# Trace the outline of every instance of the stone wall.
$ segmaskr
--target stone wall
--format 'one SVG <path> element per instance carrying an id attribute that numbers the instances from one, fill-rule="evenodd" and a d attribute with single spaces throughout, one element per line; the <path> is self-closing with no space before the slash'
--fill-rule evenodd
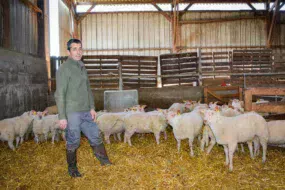
<path id="1" fill-rule="evenodd" d="M 48 92 L 47 79 L 47 75 L 46 64 L 44 59 L 25 54 L 12 51 L 0 48 L 0 119 L 8 118 L 20 115 L 24 112 L 32 109 L 37 110 L 44 110 L 47 105 L 47 96 Z"/>

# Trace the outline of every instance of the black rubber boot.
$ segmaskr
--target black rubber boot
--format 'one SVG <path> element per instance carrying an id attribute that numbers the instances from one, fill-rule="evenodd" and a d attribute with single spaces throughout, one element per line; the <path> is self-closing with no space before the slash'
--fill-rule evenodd
<path id="1" fill-rule="evenodd" d="M 101 143 L 101 144 L 93 146 L 91 146 L 93 150 L 95 157 L 99 160 L 101 165 L 103 166 L 104 165 L 110 165 L 112 164 L 109 159 L 107 155 L 107 153 L 103 143 Z"/>
<path id="2" fill-rule="evenodd" d="M 77 165 L 77 163 L 76 150 L 66 150 L 67 161 L 68 165 L 68 172 L 71 177 L 81 177 L 81 175 L 78 170 Z"/>

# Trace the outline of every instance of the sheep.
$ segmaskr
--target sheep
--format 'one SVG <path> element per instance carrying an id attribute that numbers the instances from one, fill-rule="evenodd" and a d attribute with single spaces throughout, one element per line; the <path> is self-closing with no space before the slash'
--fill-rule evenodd
<path id="1" fill-rule="evenodd" d="M 185 111 L 185 103 L 173 103 L 168 109 L 168 111 L 172 111 L 175 112 L 180 111 L 180 113 L 184 113 Z"/>
<path id="2" fill-rule="evenodd" d="M 207 154 L 209 154 L 216 143 L 216 141 L 214 135 L 209 126 L 206 125 L 203 130 L 203 138 L 202 138 L 200 147 L 203 152 L 204 148 L 204 145 L 208 146 L 208 141 L 209 137 L 211 139 L 210 144 L 210 145 L 207 150 Z M 241 114 L 240 112 L 236 110 L 226 106 L 222 106 L 221 113 L 222 116 L 231 117 L 236 116 Z M 249 147 L 249 150 L 253 150 L 251 149 L 252 145 L 250 140 L 248 143 L 248 146 L 251 146 L 251 147 Z M 240 144 L 242 152 L 244 152 L 244 149 L 243 144 Z M 251 158 L 255 157 L 254 156 L 252 151 L 250 151 Z M 238 147 L 237 145 L 237 149 L 238 151 Z"/>
<path id="3" fill-rule="evenodd" d="M 146 112 L 148 113 L 132 113 L 125 116 L 124 120 L 125 132 L 124 139 L 124 143 L 128 142 L 129 145 L 132 146 L 131 141 L 131 136 L 135 133 L 154 133 L 156 140 L 157 144 L 159 144 L 160 133 L 165 131 L 166 127 L 167 127 L 167 123 L 166 119 L 162 113 L 150 113 Z"/>
<path id="4" fill-rule="evenodd" d="M 144 110 L 146 106 L 147 105 L 137 105 L 124 109 L 124 112 L 145 112 L 145 110 Z"/>
<path id="5" fill-rule="evenodd" d="M 55 137 L 57 133 L 58 130 L 60 130 L 59 124 L 58 115 L 48 115 L 43 117 L 41 118 L 43 119 L 35 120 L 34 119 L 33 126 L 33 131 L 35 138 L 35 142 L 38 143 L 39 143 L 39 135 L 44 135 L 45 141 L 47 141 L 48 135 L 50 131 L 52 135 L 52 143 L 54 143 Z M 64 136 L 64 133 L 61 135 Z M 64 140 L 64 137 L 63 138 Z"/>
<path id="6" fill-rule="evenodd" d="M 110 138 L 109 140 L 110 135 L 115 134 L 116 134 L 120 142 L 121 140 L 121 133 L 124 132 L 124 117 L 130 113 L 124 112 L 121 112 L 117 113 L 105 113 L 99 116 L 96 121 L 101 132 L 103 132 L 105 141 L 108 143 L 106 144 L 110 144 Z"/>
<path id="7" fill-rule="evenodd" d="M 266 157 L 267 143 L 269 134 L 266 121 L 263 117 L 254 112 L 251 112 L 233 117 L 227 117 L 223 116 L 218 112 L 211 110 L 206 110 L 204 113 L 204 120 L 206 120 L 213 132 L 215 136 L 217 143 L 223 145 L 226 157 L 226 165 L 230 164 L 229 165 L 229 170 L 232 171 L 233 169 L 233 163 L 232 161 L 234 152 L 236 148 L 238 142 L 243 142 L 252 141 L 256 135 L 258 137 L 263 148 L 263 155 L 262 159 L 263 163 L 266 161 Z"/>
<path id="8" fill-rule="evenodd" d="M 0 121 L 0 139 L 3 141 L 8 141 L 8 145 L 10 149 L 15 150 L 15 148 L 13 144 L 13 142 L 15 138 L 15 130 L 14 125 L 16 125 L 14 120 L 10 118 L 11 119 L 5 119 Z"/>
<path id="9" fill-rule="evenodd" d="M 237 143 L 242 142 L 252 141 L 256 135 L 259 139 L 263 149 L 263 153 L 262 162 L 266 162 L 266 155 L 268 136 L 268 131 L 267 124 L 264 118 L 254 112 L 251 112 L 233 117 L 227 117 L 223 116 L 218 112 L 211 110 L 206 110 L 204 113 L 204 120 L 206 120 L 213 132 L 215 136 L 217 143 L 223 145 L 226 157 L 226 165 L 230 164 L 229 165 L 229 170 L 232 171 L 233 169 L 233 162 L 232 164 L 233 155 L 237 145 Z"/>
<path id="10" fill-rule="evenodd" d="M 285 120 L 273 120 L 275 121 L 271 121 L 267 122 L 268 129 L 269 131 L 269 135 L 268 144 L 273 145 L 281 145 L 285 144 Z M 255 155 L 258 155 L 259 151 L 259 141 L 257 138 L 255 144 L 254 142 L 255 148 Z"/>
<path id="11" fill-rule="evenodd" d="M 244 111 L 244 102 L 237 99 L 232 99 L 234 100 L 230 100 L 228 105 L 233 107 L 235 109 L 243 113 Z"/>
<path id="12" fill-rule="evenodd" d="M 20 116 L 12 118 L 2 120 L 1 122 L 0 120 L 0 139 L 4 141 L 8 141 L 8 147 L 9 145 L 10 149 L 15 150 L 15 148 L 13 144 L 13 142 L 16 136 L 16 148 L 18 147 L 19 143 L 22 144 L 24 140 L 24 136 L 28 129 L 31 123 L 34 118 L 33 115 L 34 115 L 34 111 L 29 111 L 31 112 L 26 112 L 24 113 Z"/>
<path id="13" fill-rule="evenodd" d="M 189 138 L 190 156 L 194 156 L 192 145 L 194 138 L 198 136 L 199 135 L 203 125 L 203 120 L 201 116 L 200 115 L 198 110 L 190 112 L 179 115 L 178 114 L 174 112 L 170 112 L 167 114 L 167 118 L 169 122 L 169 124 L 173 127 L 173 131 L 175 138 L 177 141 L 177 146 L 178 152 L 180 151 L 181 141 L 181 140 Z"/>
<path id="14" fill-rule="evenodd" d="M 267 123 L 269 132 L 269 135 L 268 144 L 285 144 L 285 120 L 276 120 L 274 121 L 270 121 Z"/>

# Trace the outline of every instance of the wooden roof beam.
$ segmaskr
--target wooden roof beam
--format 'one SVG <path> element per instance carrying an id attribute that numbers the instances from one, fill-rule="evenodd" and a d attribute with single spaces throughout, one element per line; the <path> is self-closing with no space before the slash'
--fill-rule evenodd
<path id="1" fill-rule="evenodd" d="M 260 3 L 260 0 L 222 0 L 180 0 L 179 3 L 192 3 L 190 4 L 197 3 L 235 3 Z M 147 4 L 155 2 L 152 0 L 142 0 L 138 1 L 126 0 L 114 1 L 108 0 L 102 1 L 104 0 L 95 3 L 98 5 L 105 4 L 143 4 Z M 155 0 L 156 5 L 157 4 L 162 3 L 170 3 L 173 1 L 167 0 Z M 89 5 L 93 4 L 91 0 L 89 1 L 91 2 L 78 2 L 75 4 L 80 5 Z M 274 0 L 269 0 L 270 2 L 274 2 Z M 93 2 L 95 2 L 94 0 Z"/>
<path id="2" fill-rule="evenodd" d="M 194 3 L 189 3 L 181 13 L 180 12 L 179 18 L 181 18 L 188 10 Z"/>
<path id="3" fill-rule="evenodd" d="M 94 2 L 89 9 L 81 16 L 77 18 L 77 23 L 80 24 L 80 23 L 93 9 L 96 5 Z"/>
<path id="4" fill-rule="evenodd" d="M 38 7 L 28 0 L 18 0 L 25 5 L 33 10 L 38 13 L 41 13 L 42 15 L 42 10 Z"/>
<path id="5" fill-rule="evenodd" d="M 283 6 L 284 6 L 285 2 L 282 2 L 279 7 L 279 9 L 280 11 Z"/>
<path id="6" fill-rule="evenodd" d="M 248 6 L 254 11 L 256 11 L 255 7 L 250 3 L 247 3 Z"/>
<path id="7" fill-rule="evenodd" d="M 158 13 L 161 13 L 170 23 L 172 19 L 171 20 L 171 16 L 170 16 L 159 7 L 156 3 L 152 2 L 151 4 L 160 12 Z"/>

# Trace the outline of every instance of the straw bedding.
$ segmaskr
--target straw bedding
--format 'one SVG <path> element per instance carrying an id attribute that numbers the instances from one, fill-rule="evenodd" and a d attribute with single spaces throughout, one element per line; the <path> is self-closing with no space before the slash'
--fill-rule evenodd
<path id="1" fill-rule="evenodd" d="M 65 154 L 65 142 L 61 141 L 53 145 L 49 142 L 46 143 L 36 144 L 31 140 L 23 143 L 20 148 L 13 152 L 8 148 L 7 144 L 0 143 L 0 167 L 1 171 L 0 180 L 0 189 L 101 189 L 213 189 L 285 189 L 285 149 L 272 147 L 268 147 L 267 162 L 262 165 L 261 156 L 253 160 L 249 157 L 249 152 L 246 147 L 246 153 L 236 152 L 234 156 L 234 168 L 233 172 L 228 172 L 228 167 L 224 166 L 225 157 L 222 146 L 215 146 L 210 155 L 207 155 L 198 148 L 198 142 L 194 144 L 195 157 L 189 157 L 189 148 L 187 140 L 182 141 L 181 152 L 177 152 L 176 142 L 170 129 L 168 131 L 168 140 L 164 140 L 161 134 L 161 144 L 157 146 L 153 134 L 148 134 L 143 137 L 135 134 L 132 138 L 133 146 L 131 147 L 121 142 L 116 142 L 112 139 L 110 145 L 105 145 L 109 156 L 114 165 L 110 166 L 101 166 L 92 153 L 87 139 L 83 137 L 81 140 L 81 145 L 78 151 L 78 165 L 79 171 L 83 174 L 83 178 L 73 179 L 68 176 Z"/>

